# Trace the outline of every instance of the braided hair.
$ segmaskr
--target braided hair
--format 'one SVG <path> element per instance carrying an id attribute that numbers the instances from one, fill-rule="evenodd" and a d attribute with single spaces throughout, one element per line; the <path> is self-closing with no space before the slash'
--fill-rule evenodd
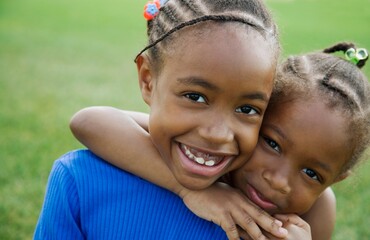
<path id="1" fill-rule="evenodd" d="M 176 32 L 184 28 L 196 25 L 203 22 L 217 22 L 221 23 L 230 22 L 238 22 L 247 25 L 259 32 L 270 44 L 276 60 L 277 60 L 280 49 L 278 38 L 278 33 L 277 28 L 269 12 L 261 0 L 173 0 L 169 0 L 161 7 L 157 16 L 147 22 L 148 45 L 138 54 L 136 58 L 144 52 L 148 50 L 148 54 L 153 62 L 157 63 L 161 63 L 162 59 L 163 51 L 172 41 Z"/>
<path id="2" fill-rule="evenodd" d="M 365 65 L 367 59 L 361 60 L 356 65 L 340 57 L 330 54 L 339 51 L 345 52 L 351 48 L 356 48 L 355 44 L 343 42 L 335 45 L 320 52 L 306 54 L 298 56 L 291 56 L 281 65 L 278 71 L 278 75 L 270 101 L 271 105 L 277 104 L 283 101 L 299 99 L 303 98 L 308 99 L 319 96 L 327 105 L 332 110 L 341 113 L 347 120 L 348 147 L 352 150 L 352 158 L 348 160 L 342 171 L 346 171 L 350 169 L 358 162 L 368 146 L 370 145 L 370 85 L 367 78 L 360 69 Z"/>

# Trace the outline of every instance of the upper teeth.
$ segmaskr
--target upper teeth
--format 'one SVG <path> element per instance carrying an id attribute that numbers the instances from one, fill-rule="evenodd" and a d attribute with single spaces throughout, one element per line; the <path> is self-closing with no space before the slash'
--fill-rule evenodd
<path id="1" fill-rule="evenodd" d="M 213 166 L 215 165 L 215 161 L 211 160 L 207 160 L 207 161 L 202 157 L 197 157 L 193 154 L 192 154 L 187 146 L 183 145 L 183 146 L 185 150 L 185 154 L 189 157 L 188 158 L 195 160 L 198 164 L 209 166 Z M 209 157 L 209 154 L 207 154 L 207 157 Z"/>

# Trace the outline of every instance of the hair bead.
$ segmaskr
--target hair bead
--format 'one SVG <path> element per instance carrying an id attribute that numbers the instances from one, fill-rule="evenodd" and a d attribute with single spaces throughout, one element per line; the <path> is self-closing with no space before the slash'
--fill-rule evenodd
<path id="1" fill-rule="evenodd" d="M 148 20 L 149 21 L 153 19 L 154 17 L 158 15 L 161 5 L 159 0 L 155 0 L 153 1 L 149 1 L 149 2 L 145 4 L 144 9 L 144 18 Z"/>

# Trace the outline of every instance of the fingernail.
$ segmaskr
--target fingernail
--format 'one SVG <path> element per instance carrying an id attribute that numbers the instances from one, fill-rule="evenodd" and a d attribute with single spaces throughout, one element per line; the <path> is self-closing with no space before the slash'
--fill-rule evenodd
<path id="1" fill-rule="evenodd" d="M 280 231 L 278 232 L 284 235 L 287 235 L 288 233 L 287 229 L 280 227 L 278 231 Z"/>
<path id="2" fill-rule="evenodd" d="M 282 222 L 278 220 L 274 220 L 274 223 L 278 225 L 279 227 L 283 226 L 283 223 Z"/>

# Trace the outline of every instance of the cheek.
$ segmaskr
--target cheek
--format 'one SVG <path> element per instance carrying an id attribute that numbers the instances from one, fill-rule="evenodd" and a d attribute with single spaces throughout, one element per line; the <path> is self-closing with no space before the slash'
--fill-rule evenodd
<path id="1" fill-rule="evenodd" d="M 264 169 L 262 168 L 271 161 L 273 161 L 273 157 L 269 154 L 266 153 L 266 149 L 261 145 L 264 144 L 259 141 L 262 141 L 258 139 L 258 136 L 256 142 L 257 140 L 256 146 L 252 154 L 252 155 L 245 165 L 244 167 L 246 171 L 256 171 L 260 169 Z"/>
<path id="2" fill-rule="evenodd" d="M 236 170 L 231 173 L 231 182 L 232 186 L 240 190 L 245 194 L 244 190 L 247 183 L 247 177 L 246 179 L 247 174 L 244 170 L 242 166 L 241 168 L 240 168 Z"/>
<path id="3" fill-rule="evenodd" d="M 249 162 L 251 157 L 253 157 L 255 151 L 257 146 L 259 136 L 260 124 L 255 125 L 248 128 L 241 126 L 239 129 L 240 142 L 240 146 L 241 150 L 246 157 L 248 162 Z"/>
<path id="4" fill-rule="evenodd" d="M 249 159 L 246 163 L 239 168 L 235 170 L 230 174 L 232 186 L 239 189 L 240 190 L 245 194 L 246 194 L 246 187 L 249 183 L 248 179 L 260 179 L 260 171 L 258 171 L 262 168 L 252 163 L 251 164 Z"/>
<path id="5" fill-rule="evenodd" d="M 308 184 L 305 180 L 299 177 L 295 177 L 295 178 L 291 180 L 291 187 L 292 191 L 288 199 L 285 211 L 285 213 L 289 213 L 294 212 L 300 215 L 305 213 L 310 210 L 310 209 L 315 203 L 322 193 L 326 188 L 325 186 L 317 186 L 319 185 L 313 186 L 312 184 Z"/>
<path id="6" fill-rule="evenodd" d="M 313 205 L 319 196 L 313 193 L 305 193 L 301 188 L 301 191 L 298 189 L 296 194 L 292 196 L 291 195 L 290 202 L 288 205 L 289 207 L 283 212 L 288 213 L 296 212 L 299 216 L 307 212 Z"/>
<path id="7" fill-rule="evenodd" d="M 150 113 L 149 127 L 149 131 L 152 139 L 154 143 L 163 144 L 167 145 L 172 138 L 176 137 L 185 133 L 190 128 L 191 128 L 195 121 L 189 115 L 177 110 L 176 108 L 168 106 L 156 109 L 152 109 Z M 158 146 L 162 149 L 164 147 Z"/>
<path id="8" fill-rule="evenodd" d="M 251 154 L 251 156 L 246 162 L 246 163 L 236 170 L 232 172 L 231 177 L 233 186 L 243 191 L 248 183 L 248 178 L 254 178 L 259 179 L 262 171 L 264 169 L 264 157 L 262 153 L 256 148 Z"/>

